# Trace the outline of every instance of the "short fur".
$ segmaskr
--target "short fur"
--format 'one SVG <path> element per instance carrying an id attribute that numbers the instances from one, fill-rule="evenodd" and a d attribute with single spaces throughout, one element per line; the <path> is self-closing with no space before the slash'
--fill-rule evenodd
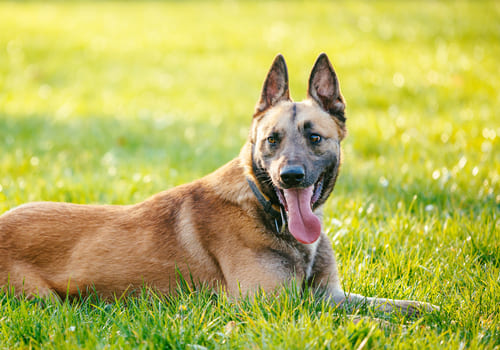
<path id="1" fill-rule="evenodd" d="M 320 54 L 311 72 L 307 100 L 295 103 L 290 99 L 287 68 L 283 57 L 278 55 L 271 66 L 255 111 L 248 139 L 237 158 L 202 179 L 160 193 L 138 204 L 125 206 L 108 206 L 45 202 L 25 204 L 0 216 L 0 286 L 10 285 L 19 293 L 45 295 L 55 293 L 63 297 L 84 294 L 90 289 L 95 290 L 103 297 L 109 298 L 147 285 L 167 294 L 175 289 L 178 273 L 218 290 L 222 289 L 236 297 L 253 293 L 260 288 L 269 292 L 295 278 L 299 285 L 308 284 L 324 290 L 327 298 L 335 304 L 351 301 L 375 305 L 388 312 L 396 309 L 408 313 L 436 308 L 428 304 L 411 301 L 379 299 L 344 293 L 341 287 L 333 250 L 327 237 L 323 232 L 313 244 L 302 244 L 288 230 L 286 215 L 282 220 L 266 210 L 251 189 L 248 181 L 255 183 L 259 191 L 280 213 L 285 211 L 279 192 L 292 187 L 322 186 L 312 207 L 315 215 L 321 218 L 322 206 L 334 188 L 341 157 L 340 143 L 345 135 L 345 102 L 333 67 L 325 54 Z M 303 178 L 294 185 L 284 182 L 283 172 L 286 167 L 298 167 L 304 171 Z"/>

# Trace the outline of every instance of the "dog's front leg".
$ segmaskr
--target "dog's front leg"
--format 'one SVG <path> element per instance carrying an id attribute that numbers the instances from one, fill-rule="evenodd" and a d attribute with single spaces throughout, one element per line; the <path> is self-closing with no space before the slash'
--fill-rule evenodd
<path id="1" fill-rule="evenodd" d="M 348 307 L 361 307 L 366 305 L 372 307 L 376 310 L 388 313 L 398 312 L 407 315 L 420 315 L 424 313 L 428 313 L 439 310 L 439 307 L 428 303 L 410 300 L 399 300 L 383 298 L 369 297 L 352 293 L 347 293 L 338 288 L 333 290 L 327 290 L 327 296 L 335 306 Z"/>
<path id="2" fill-rule="evenodd" d="M 280 260 L 280 256 L 275 254 L 270 250 L 265 250 L 258 252 L 249 249 L 245 250 L 240 250 L 238 254 L 228 255 L 224 255 L 219 261 L 224 276 L 226 292 L 233 298 L 238 299 L 242 297 L 252 296 L 259 291 L 263 291 L 267 293 L 271 293 L 277 290 L 281 286 L 291 281 L 294 276 L 291 270 L 283 265 Z M 299 280 L 304 276 L 298 276 Z"/>
<path id="3" fill-rule="evenodd" d="M 434 311 L 439 310 L 439 307 L 428 303 L 409 300 L 398 300 L 382 298 L 370 297 L 343 291 L 340 284 L 338 270 L 331 244 L 327 238 L 322 235 L 316 259 L 312 271 L 312 275 L 310 279 L 315 287 L 325 290 L 326 294 L 325 296 L 333 306 L 346 308 L 355 307 L 371 306 L 377 310 L 388 313 L 397 312 L 408 315 L 417 315 Z"/>

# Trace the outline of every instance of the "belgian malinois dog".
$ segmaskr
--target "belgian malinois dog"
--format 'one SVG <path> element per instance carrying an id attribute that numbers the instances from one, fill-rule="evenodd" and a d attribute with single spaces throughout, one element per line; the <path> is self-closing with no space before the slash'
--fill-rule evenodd
<path id="1" fill-rule="evenodd" d="M 301 102 L 292 102 L 289 92 L 287 67 L 282 55 L 276 57 L 265 80 L 255 111 L 248 139 L 237 158 L 202 179 L 160 193 L 138 204 L 125 206 L 86 205 L 46 202 L 25 204 L 0 216 L 0 286 L 11 286 L 18 292 L 34 295 L 56 294 L 62 297 L 77 296 L 94 289 L 105 299 L 147 285 L 165 294 L 175 290 L 177 275 L 190 276 L 191 280 L 237 297 L 251 294 L 260 289 L 270 292 L 295 278 L 299 286 L 307 284 L 324 291 L 326 298 L 336 305 L 352 302 L 374 305 L 386 312 L 397 311 L 408 313 L 434 309 L 433 305 L 412 301 L 381 299 L 346 293 L 342 290 L 332 247 L 321 227 L 322 207 L 334 188 L 341 160 L 340 143 L 346 134 L 345 101 L 341 93 L 337 76 L 326 54 L 321 54 L 314 65 L 309 80 L 307 98 Z"/>

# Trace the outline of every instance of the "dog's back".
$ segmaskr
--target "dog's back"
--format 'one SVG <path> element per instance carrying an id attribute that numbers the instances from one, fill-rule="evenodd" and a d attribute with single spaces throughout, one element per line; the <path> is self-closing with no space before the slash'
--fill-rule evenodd
<path id="1" fill-rule="evenodd" d="M 51 290 L 60 295 L 72 295 L 85 294 L 88 289 L 94 289 L 104 296 L 109 296 L 146 285 L 151 285 L 165 292 L 176 285 L 176 269 L 190 275 L 184 265 L 188 263 L 194 267 L 194 271 L 206 276 L 217 275 L 217 271 L 210 271 L 210 261 L 191 261 L 201 258 L 200 254 L 184 255 L 186 249 L 197 250 L 192 247 L 198 238 L 194 237 L 190 240 L 192 246 L 181 247 L 186 243 L 179 239 L 179 231 L 185 232 L 187 227 L 185 204 L 193 200 L 190 185 L 163 192 L 144 202 L 130 206 L 92 205 L 46 202 L 25 204 L 0 216 L 0 285 L 10 284 L 18 292 L 46 295 Z"/>
<path id="2" fill-rule="evenodd" d="M 127 242 L 129 233 L 126 229 L 134 219 L 130 207 L 112 206 L 95 206 L 64 203 L 43 202 L 27 204 L 10 211 L 0 218 L 0 249 L 3 253 L 0 259 L 1 278 L 0 283 L 5 285 L 7 277 L 17 292 L 23 291 L 29 294 L 39 293 L 43 295 L 52 290 L 59 294 L 77 294 L 76 285 L 83 289 L 91 285 L 87 281 L 92 278 L 96 283 L 113 269 L 112 273 L 118 279 L 123 275 L 118 267 L 129 265 L 126 259 L 133 255 L 124 253 L 136 246 L 136 242 Z M 123 264 L 115 264 L 119 259 Z"/>

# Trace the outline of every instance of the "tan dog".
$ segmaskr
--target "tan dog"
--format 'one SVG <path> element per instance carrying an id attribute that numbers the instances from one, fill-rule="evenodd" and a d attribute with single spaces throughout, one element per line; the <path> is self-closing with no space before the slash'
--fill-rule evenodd
<path id="1" fill-rule="evenodd" d="M 419 309 L 433 310 L 431 305 L 419 302 L 370 298 L 354 294 L 345 294 L 341 288 L 333 251 L 327 236 L 321 232 L 321 209 L 335 185 L 341 157 L 340 142 L 345 136 L 344 99 L 341 94 L 337 77 L 326 55 L 320 54 L 310 74 L 307 100 L 296 103 L 290 99 L 286 64 L 281 54 L 276 57 L 265 81 L 260 100 L 257 105 L 248 139 L 239 156 L 213 173 L 197 181 L 162 192 L 139 204 L 127 206 L 105 206 L 44 202 L 23 205 L 0 216 L 0 285 L 10 285 L 18 292 L 43 295 L 55 293 L 63 297 L 76 295 L 94 289 L 105 298 L 147 285 L 167 294 L 175 288 L 177 271 L 196 282 L 227 291 L 232 296 L 246 295 L 260 289 L 271 291 L 296 277 L 299 286 L 305 283 L 324 289 L 329 300 L 337 304 L 346 300 L 375 305 L 386 311 L 414 312 Z"/>

